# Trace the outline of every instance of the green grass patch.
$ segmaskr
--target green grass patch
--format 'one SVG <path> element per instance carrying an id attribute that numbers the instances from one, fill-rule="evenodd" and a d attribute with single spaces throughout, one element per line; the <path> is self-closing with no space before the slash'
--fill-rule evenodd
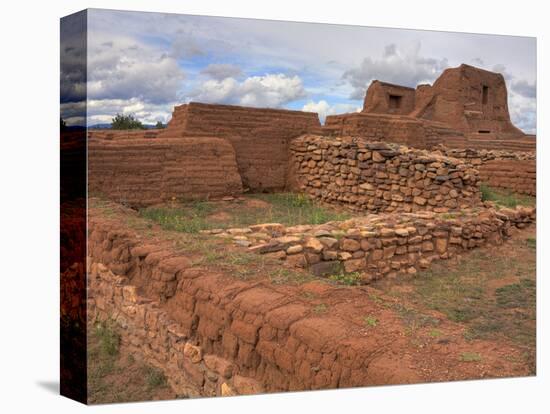
<path id="1" fill-rule="evenodd" d="M 536 249 L 536 238 L 527 238 L 526 241 L 527 246 L 532 249 Z"/>
<path id="2" fill-rule="evenodd" d="M 268 206 L 250 207 L 244 203 L 233 206 L 217 202 L 200 201 L 181 203 L 175 206 L 151 207 L 140 210 L 140 216 L 158 224 L 165 230 L 189 233 L 197 233 L 202 230 L 208 230 L 219 228 L 245 227 L 255 224 L 270 222 L 277 222 L 289 226 L 301 224 L 321 224 L 329 221 L 344 220 L 352 216 L 347 213 L 339 212 L 328 207 L 323 206 L 302 194 L 290 193 L 274 193 L 270 194 L 258 194 L 247 196 L 249 198 L 263 200 Z M 213 220 L 211 216 L 217 213 L 223 213 L 228 217 L 224 220 Z"/>
<path id="3" fill-rule="evenodd" d="M 435 338 L 441 337 L 442 333 L 440 330 L 436 329 L 431 329 L 429 333 L 430 337 Z"/>
<path id="4" fill-rule="evenodd" d="M 341 272 L 336 274 L 330 275 L 328 277 L 329 280 L 345 285 L 352 286 L 360 285 L 362 280 L 360 272 L 353 272 L 347 273 L 342 270 Z"/>
<path id="5" fill-rule="evenodd" d="M 480 189 L 482 201 L 491 201 L 498 205 L 505 207 L 514 208 L 519 205 L 526 206 L 536 206 L 536 198 L 530 196 L 514 193 L 508 190 L 494 188 L 489 186 L 485 184 L 481 184 Z"/>
<path id="6" fill-rule="evenodd" d="M 378 324 L 378 319 L 372 315 L 366 315 L 363 319 L 366 325 L 370 327 L 376 327 Z"/>
<path id="7" fill-rule="evenodd" d="M 495 293 L 497 305 L 503 308 L 523 308 L 534 307 L 536 298 L 536 282 L 530 279 L 521 279 L 519 283 L 512 284 L 496 289 Z"/>
<path id="8" fill-rule="evenodd" d="M 327 312 L 328 311 L 328 307 L 326 304 L 322 303 L 314 306 L 313 311 L 314 313 L 318 314 L 322 314 Z"/>
<path id="9" fill-rule="evenodd" d="M 478 362 L 482 360 L 482 358 L 480 354 L 472 352 L 463 352 L 460 356 L 460 360 L 464 362 Z"/>
<path id="10" fill-rule="evenodd" d="M 145 379 L 147 384 L 150 388 L 154 388 L 166 386 L 167 382 L 166 378 L 164 374 L 161 370 L 149 366 L 145 366 L 144 369 Z"/>

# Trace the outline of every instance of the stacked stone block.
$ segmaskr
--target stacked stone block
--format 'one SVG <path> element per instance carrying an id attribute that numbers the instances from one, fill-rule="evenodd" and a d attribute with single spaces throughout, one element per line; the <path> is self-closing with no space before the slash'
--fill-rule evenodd
<path id="1" fill-rule="evenodd" d="M 293 141 L 291 145 L 291 154 L 290 175 L 294 189 L 302 191 L 321 201 L 345 206 L 354 210 L 363 210 L 371 212 L 381 212 L 431 210 L 437 212 L 445 212 L 456 209 L 470 207 L 480 202 L 478 172 L 468 163 L 426 151 L 416 150 L 380 142 L 372 142 L 359 138 L 346 137 L 340 138 L 331 138 L 312 135 L 305 135 Z"/>

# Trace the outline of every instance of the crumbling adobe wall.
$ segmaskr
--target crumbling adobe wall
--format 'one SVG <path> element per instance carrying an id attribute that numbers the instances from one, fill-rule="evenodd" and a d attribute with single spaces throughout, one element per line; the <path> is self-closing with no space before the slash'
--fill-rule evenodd
<path id="1" fill-rule="evenodd" d="M 344 136 L 353 136 L 375 141 L 391 142 L 422 149 L 429 149 L 436 145 L 452 140 L 462 143 L 466 140 L 463 133 L 450 128 L 442 123 L 423 120 L 406 116 L 367 113 L 366 112 L 327 116 L 322 130 L 324 135 L 337 137 Z"/>
<path id="2" fill-rule="evenodd" d="M 536 154 L 533 152 L 518 152 L 490 150 L 458 149 L 450 149 L 443 147 L 437 148 L 447 156 L 465 160 L 478 168 L 480 181 L 487 184 L 492 187 L 505 189 L 517 193 L 536 196 Z"/>
<path id="3" fill-rule="evenodd" d="M 416 107 L 411 115 L 425 119 L 438 121 L 447 123 L 453 128 L 466 133 L 471 132 L 495 133 L 504 135 L 523 136 L 523 132 L 513 125 L 510 119 L 507 101 L 508 97 L 506 85 L 504 78 L 501 74 L 488 71 L 468 65 L 463 64 L 458 67 L 446 69 L 434 83 L 430 90 L 432 96 L 425 105 Z"/>
<path id="4" fill-rule="evenodd" d="M 88 129 L 87 134 L 89 140 L 97 139 L 100 140 L 114 140 L 154 138 L 158 136 L 160 130 L 155 129 L 141 130 L 123 130 L 101 129 Z"/>
<path id="5" fill-rule="evenodd" d="M 362 112 L 327 117 L 325 131 L 329 135 L 348 135 L 359 136 L 382 141 L 396 142 L 419 148 L 429 148 L 438 144 L 444 144 L 450 147 L 522 150 L 534 150 L 535 139 L 527 139 L 526 135 L 511 123 L 508 106 L 506 82 L 501 74 L 463 64 L 458 67 L 446 69 L 432 85 L 423 84 L 414 89 L 398 85 L 390 84 L 376 80 L 372 82 L 367 91 Z"/>
<path id="6" fill-rule="evenodd" d="M 399 114 L 406 115 L 412 112 L 415 106 L 415 89 L 403 86 L 382 82 L 375 80 L 369 86 L 364 101 L 363 112 L 368 113 Z M 392 102 L 392 97 L 398 98 L 398 101 Z"/>
<path id="7" fill-rule="evenodd" d="M 305 135 L 293 141 L 291 147 L 291 159 L 289 179 L 295 189 L 302 191 L 324 202 L 340 204 L 355 210 L 365 210 L 373 212 L 380 212 L 429 210 L 444 212 L 454 209 L 472 207 L 480 202 L 478 172 L 470 164 L 426 151 L 416 150 L 350 137 L 332 138 L 310 135 Z"/>
<path id="8" fill-rule="evenodd" d="M 242 193 L 242 185 L 236 162 L 234 149 L 228 141 L 218 138 L 207 137 L 193 138 L 189 137 L 184 139 L 143 139 L 135 138 L 123 140 L 90 140 L 88 144 L 88 186 L 89 192 L 130 206 L 141 207 L 178 199 L 202 198 Z"/>
<path id="9" fill-rule="evenodd" d="M 173 115 L 165 130 L 159 133 L 159 137 L 172 137 L 205 136 L 225 138 L 232 144 L 235 149 L 237 162 L 244 186 L 256 191 L 273 190 L 283 189 L 286 185 L 285 181 L 288 159 L 288 146 L 291 139 L 308 132 L 320 132 L 320 122 L 316 113 L 276 109 L 254 108 L 226 105 L 205 104 L 194 102 L 175 107 Z"/>
<path id="10" fill-rule="evenodd" d="M 92 321 L 110 318 L 121 328 L 123 341 L 135 352 L 144 356 L 148 363 L 162 369 L 177 394 L 195 396 L 224 395 L 361 386 L 389 383 L 397 380 L 384 368 L 369 363 L 386 345 L 383 338 L 364 337 L 363 323 L 332 315 L 318 315 L 298 291 L 264 282 L 244 281 L 192 266 L 192 261 L 180 250 L 174 250 L 173 243 L 156 241 L 154 245 L 144 243 L 142 238 L 115 219 L 104 218 L 91 208 L 89 219 L 89 265 L 88 314 Z M 363 293 L 346 290 L 346 297 L 353 301 L 358 312 L 368 313 L 370 304 Z M 338 294 L 338 287 L 326 287 L 331 293 Z M 401 377 L 398 382 L 408 382 Z"/>
<path id="11" fill-rule="evenodd" d="M 343 267 L 345 272 L 361 272 L 359 282 L 365 284 L 384 277 L 396 277 L 400 274 L 416 274 L 418 270 L 427 269 L 434 260 L 451 258 L 462 252 L 489 244 L 500 244 L 511 235 L 514 228 L 523 228 L 535 220 L 535 208 L 502 209 L 498 211 L 488 208 L 463 209 L 459 214 L 425 212 L 373 215 L 320 225 L 287 227 L 273 224 L 246 228 L 241 231 L 252 245 L 248 250 L 280 260 L 284 260 L 298 267 L 306 267 L 317 275 L 338 275 Z M 231 234 L 217 233 L 216 237 L 232 237 Z"/>

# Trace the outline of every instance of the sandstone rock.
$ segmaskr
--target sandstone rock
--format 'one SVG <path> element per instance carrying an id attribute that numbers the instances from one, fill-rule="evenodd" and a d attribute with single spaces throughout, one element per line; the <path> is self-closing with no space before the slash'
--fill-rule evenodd
<path id="1" fill-rule="evenodd" d="M 306 258 L 304 254 L 294 254 L 286 256 L 286 263 L 287 263 L 291 266 L 295 267 L 304 268 L 308 265 L 307 264 Z"/>
<path id="2" fill-rule="evenodd" d="M 352 258 L 352 254 L 348 252 L 338 252 L 338 258 L 343 261 L 348 260 Z"/>
<path id="3" fill-rule="evenodd" d="M 322 254 L 323 254 L 323 260 L 329 261 L 334 260 L 336 260 L 338 257 L 338 252 L 334 250 L 324 250 Z"/>
<path id="4" fill-rule="evenodd" d="M 323 244 L 316 238 L 307 238 L 304 244 L 304 248 L 312 251 L 315 253 L 320 253 L 323 249 Z"/>
<path id="5" fill-rule="evenodd" d="M 338 239 L 331 237 L 321 237 L 319 239 L 323 245 L 330 249 L 331 249 L 338 245 L 339 243 Z"/>
<path id="6" fill-rule="evenodd" d="M 414 203 L 422 206 L 426 204 L 427 200 L 424 198 L 419 196 L 415 196 L 413 200 Z"/>
<path id="7" fill-rule="evenodd" d="M 221 396 L 227 397 L 228 396 L 234 396 L 238 394 L 225 382 L 224 381 L 221 385 L 220 389 L 221 391 Z"/>
<path id="8" fill-rule="evenodd" d="M 440 254 L 442 254 L 446 252 L 447 251 L 447 247 L 448 241 L 446 238 L 438 238 L 436 239 L 435 240 L 435 245 L 436 251 Z"/>
<path id="9" fill-rule="evenodd" d="M 366 263 L 365 259 L 350 259 L 343 262 L 344 266 L 345 272 L 349 273 L 358 271 L 363 269 L 366 267 Z"/>
<path id="10" fill-rule="evenodd" d="M 302 245 L 294 245 L 287 248 L 286 253 L 290 255 L 302 252 L 303 250 L 303 249 Z"/>
<path id="11" fill-rule="evenodd" d="M 192 363 L 199 363 L 202 359 L 202 352 L 200 347 L 191 344 L 191 343 L 187 342 L 184 347 L 184 349 L 183 353 L 185 357 L 189 359 Z"/>
<path id="12" fill-rule="evenodd" d="M 424 241 L 422 244 L 421 250 L 424 252 L 434 251 L 434 246 L 432 242 L 430 241 Z"/>
<path id="13" fill-rule="evenodd" d="M 345 251 L 354 252 L 360 249 L 360 244 L 357 240 L 350 239 L 345 238 L 340 241 L 340 248 Z"/>
<path id="14" fill-rule="evenodd" d="M 377 163 L 384 162 L 385 162 L 386 158 L 378 151 L 373 151 L 372 154 L 372 160 Z"/>

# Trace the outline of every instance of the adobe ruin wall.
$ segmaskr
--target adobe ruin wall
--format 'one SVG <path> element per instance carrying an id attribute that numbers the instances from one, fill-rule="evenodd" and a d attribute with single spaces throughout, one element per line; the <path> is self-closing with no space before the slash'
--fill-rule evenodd
<path id="1" fill-rule="evenodd" d="M 496 150 L 452 149 L 442 146 L 437 149 L 447 156 L 464 160 L 475 166 L 479 172 L 480 181 L 492 187 L 508 190 L 516 193 L 536 196 L 536 154 L 533 152 L 523 152 Z"/>
<path id="2" fill-rule="evenodd" d="M 88 144 L 88 188 L 89 192 L 132 207 L 142 207 L 175 200 L 181 201 L 186 199 L 215 197 L 243 193 L 242 184 L 238 169 L 234 150 L 230 143 L 223 139 L 210 137 L 188 138 L 182 139 L 144 139 L 136 138 L 107 141 L 93 138 Z"/>
<path id="3" fill-rule="evenodd" d="M 320 123 L 317 114 L 299 111 L 259 108 L 253 108 L 225 105 L 218 105 L 195 103 L 190 103 L 175 107 L 173 116 L 166 129 L 160 133 L 159 137 L 213 136 L 227 139 L 235 149 L 236 157 L 239 170 L 244 186 L 255 191 L 267 191 L 280 190 L 285 187 L 285 175 L 288 159 L 288 148 L 290 140 L 305 133 L 320 131 Z"/>
<path id="4" fill-rule="evenodd" d="M 478 172 L 468 163 L 429 152 L 351 137 L 333 138 L 311 135 L 305 135 L 293 141 L 291 145 L 291 158 L 289 168 L 289 181 L 295 189 L 303 192 L 323 202 L 341 205 L 354 210 L 362 210 L 372 212 L 382 212 L 430 210 L 437 212 L 444 212 L 455 209 L 472 207 L 480 203 Z"/>
<path id="5" fill-rule="evenodd" d="M 117 323 L 124 343 L 133 352 L 164 371 L 171 386 L 177 394 L 185 396 L 210 396 L 349 387 L 392 383 L 391 374 L 381 367 L 369 365 L 381 345 L 361 333 L 362 324 L 337 316 L 317 314 L 307 300 L 295 290 L 262 282 L 248 282 L 196 267 L 180 248 L 177 252 L 171 243 L 157 241 L 148 245 L 132 230 L 113 219 L 106 218 L 92 209 L 89 218 L 89 269 L 88 314 L 91 322 L 110 319 Z M 366 312 L 370 304 L 362 292 L 346 291 L 347 297 Z M 338 288 L 326 286 L 326 295 L 338 292 Z"/>
<path id="6" fill-rule="evenodd" d="M 487 244 L 498 245 L 510 236 L 514 228 L 523 228 L 535 220 L 535 208 L 503 209 L 499 211 L 489 208 L 481 207 L 462 210 L 458 213 L 438 213 L 428 212 L 370 215 L 339 222 L 331 222 L 320 225 L 302 225 L 291 227 L 273 224 L 257 225 L 242 229 L 238 241 L 247 240 L 251 245 L 248 250 L 309 270 L 318 276 L 357 272 L 361 272 L 357 282 L 363 284 L 386 277 L 398 277 L 403 274 L 413 275 L 429 267 L 434 260 L 448 259 L 467 251 Z M 215 232 L 217 237 L 235 237 L 229 232 Z"/>
<path id="7" fill-rule="evenodd" d="M 124 344 L 132 353 L 164 372 L 171 387 L 179 396 L 210 396 L 334 388 L 420 381 L 410 371 L 406 379 L 393 377 L 386 364 L 375 364 L 380 349 L 390 352 L 382 336 L 364 336 L 364 320 L 355 320 L 346 313 L 319 315 L 297 287 L 276 285 L 267 282 L 239 280 L 195 265 L 182 249 L 175 250 L 172 241 L 146 240 L 123 223 L 92 208 L 89 215 L 88 312 L 90 322 L 112 320 L 117 324 Z M 291 228 L 284 243 L 285 248 L 300 246 L 306 254 L 324 256 L 331 252 L 344 256 L 344 266 L 355 265 L 357 260 L 375 264 L 386 275 L 396 274 L 395 263 L 405 260 L 408 273 L 415 263 L 424 269 L 433 259 L 452 257 L 455 252 L 489 243 L 499 243 L 509 235 L 514 227 L 524 227 L 534 220 L 534 209 L 505 210 L 498 212 L 489 209 L 480 214 L 474 212 L 465 219 L 456 220 L 434 216 L 409 215 L 402 220 L 390 215 L 369 229 L 359 222 L 349 227 L 344 237 L 336 241 L 338 247 L 329 247 L 330 237 L 315 227 L 315 233 L 302 241 L 290 241 Z M 336 286 L 315 287 L 322 297 L 345 295 L 345 303 L 354 303 L 354 311 L 359 315 L 369 314 L 375 305 L 362 290 L 342 289 Z M 373 262 L 378 250 L 383 256 L 378 262 Z M 417 262 L 410 264 L 413 256 Z"/>
<path id="8" fill-rule="evenodd" d="M 193 102 L 175 107 L 172 118 L 164 129 L 139 131 L 89 130 L 88 135 L 90 140 L 104 141 L 130 139 L 164 139 L 196 137 L 214 137 L 227 140 L 234 149 L 239 173 L 244 187 L 256 191 L 271 191 L 284 189 L 286 185 L 285 179 L 288 160 L 288 149 L 290 140 L 305 133 L 320 133 L 321 127 L 317 113 L 277 109 L 257 108 L 197 103 Z"/>

